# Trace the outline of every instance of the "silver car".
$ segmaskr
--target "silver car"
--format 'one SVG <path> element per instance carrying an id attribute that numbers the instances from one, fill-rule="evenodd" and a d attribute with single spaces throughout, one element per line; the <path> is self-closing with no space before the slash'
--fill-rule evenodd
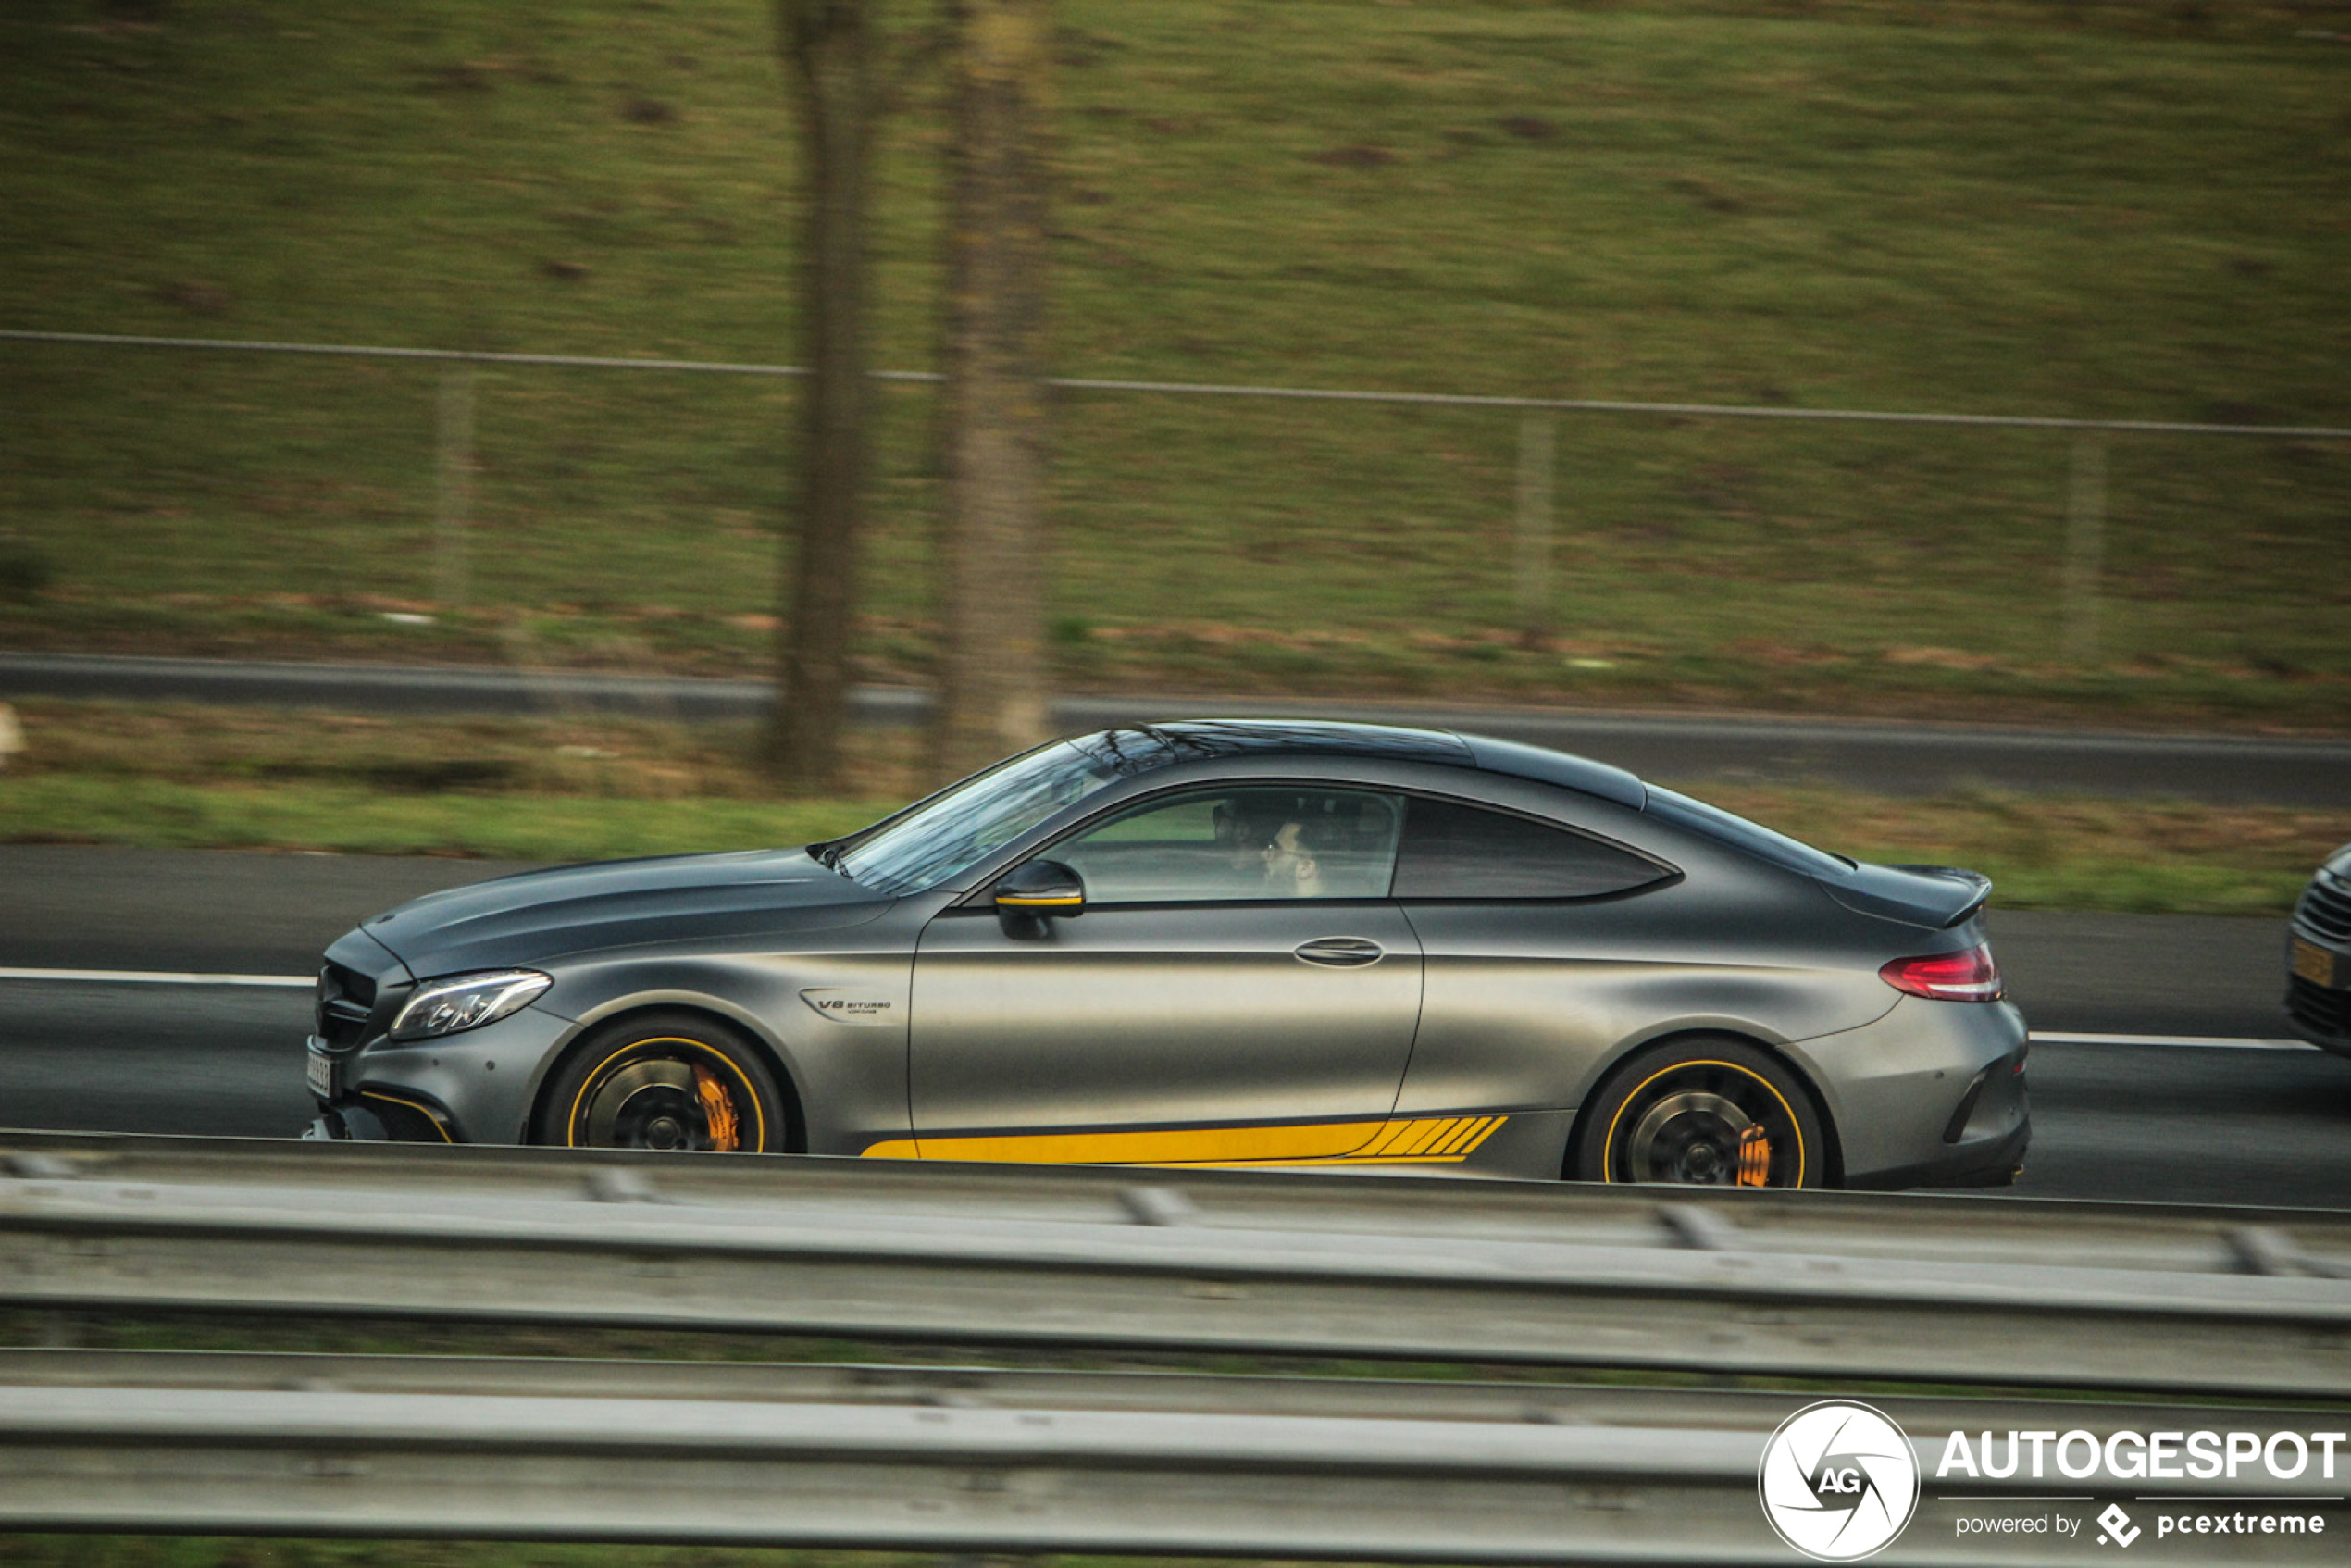
<path id="1" fill-rule="evenodd" d="M 2013 1180 L 2028 1141 L 2025 1024 L 2002 995 L 1981 917 L 1989 882 L 1965 870 L 1871 865 L 1827 853 L 1605 765 L 1506 740 L 1387 727 L 1235 719 L 1112 729 L 1016 756 L 848 838 L 800 848 L 569 866 L 439 892 L 367 921 L 328 950 L 307 1061 L 321 1136 L 938 1159 L 1444 1170 L 1524 1177 L 1755 1186 L 1991 1184 Z"/>
<path id="2" fill-rule="evenodd" d="M 2285 1011 L 2294 1032 L 2307 1041 L 2341 1055 L 2351 1056 L 2351 844 L 2345 844 L 2319 867 L 2295 905 L 2288 940 Z"/>

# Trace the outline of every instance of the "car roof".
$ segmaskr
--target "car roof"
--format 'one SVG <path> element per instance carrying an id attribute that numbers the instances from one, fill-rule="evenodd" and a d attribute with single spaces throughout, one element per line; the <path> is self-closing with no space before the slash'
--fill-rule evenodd
<path id="1" fill-rule="evenodd" d="M 1070 742 L 1126 773 L 1141 773 L 1179 762 L 1244 756 L 1352 756 L 1431 764 L 1503 774 L 1579 790 L 1638 810 L 1646 805 L 1647 790 L 1637 776 L 1602 763 L 1520 742 L 1408 727 L 1300 719 L 1203 719 L 1139 725 L 1101 731 Z"/>

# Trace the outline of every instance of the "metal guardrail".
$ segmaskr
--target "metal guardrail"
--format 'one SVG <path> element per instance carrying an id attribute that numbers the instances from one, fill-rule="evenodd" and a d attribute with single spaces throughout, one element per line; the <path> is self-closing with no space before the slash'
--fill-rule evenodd
<path id="1" fill-rule="evenodd" d="M 1668 1368 L 1773 1380 L 1892 1378 L 1983 1393 L 1863 1394 L 1905 1427 L 1924 1485 L 1917 1517 L 1883 1561 L 1980 1567 L 2081 1562 L 2083 1540 L 1963 1530 L 2020 1511 L 2094 1527 L 2101 1506 L 2285 1514 L 2334 1534 L 2265 1537 L 2268 1561 L 2338 1562 L 2351 1482 L 2250 1471 L 2158 1493 L 2115 1475 L 1942 1474 L 1951 1434 L 2027 1429 L 2097 1441 L 2147 1432 L 2335 1433 L 2351 1374 L 2351 1213 L 1834 1193 L 1725 1192 L 1699 1206 L 1631 1189 L 1441 1179 L 706 1157 L 0 1133 L 0 1309 L 145 1314 L 227 1309 L 309 1325 L 327 1316 L 765 1329 L 1020 1346 L 1081 1359 L 1115 1348 Z M 1777 1555 L 1756 1499 L 1766 1435 L 1822 1391 L 1561 1383 L 1536 1368 L 1511 1381 L 903 1366 L 0 1350 L 0 1529 L 549 1538 L 1019 1552 L 1080 1551 L 1461 1563 L 1745 1563 Z M 2237 1561 L 2240 1543 L 2171 1537 L 2165 1561 Z"/>
<path id="2" fill-rule="evenodd" d="M 75 1388 L 96 1399 L 110 1390 L 276 1390 L 340 1394 L 685 1400 L 716 1405 L 747 1402 L 1178 1414 L 1243 1414 L 1342 1420 L 1408 1420 L 1766 1433 L 1815 1394 L 1767 1388 L 1561 1382 L 1533 1371 L 1521 1380 L 1238 1374 L 1192 1371 L 1096 1371 L 958 1364 L 644 1360 L 526 1356 L 0 1348 L 0 1388 Z M 2312 1421 L 2310 1405 L 2158 1402 L 2074 1398 L 1878 1393 L 1868 1399 L 1915 1434 L 2000 1426 L 2084 1428 L 2098 1435 L 2146 1426 L 2293 1427 Z"/>
<path id="3" fill-rule="evenodd" d="M 0 1176 L 27 1184 L 81 1179 L 148 1187 L 278 1188 L 293 1182 L 325 1201 L 368 1200 L 397 1209 L 429 1192 L 497 1199 L 601 1200 L 772 1212 L 852 1226 L 892 1216 L 1017 1219 L 1124 1226 L 1138 1224 L 1138 1193 L 1181 1193 L 1189 1223 L 1219 1229 L 1369 1231 L 1460 1239 L 1568 1241 L 1637 1248 L 1723 1248 L 1980 1263 L 2019 1262 L 2193 1273 L 2251 1273 L 2245 1251 L 2254 1231 L 2275 1232 L 2317 1267 L 2351 1267 L 2351 1208 L 2296 1209 L 1986 1197 L 1964 1193 L 1721 1189 L 1695 1206 L 1666 1188 L 1492 1180 L 1473 1177 L 894 1161 L 799 1156 L 744 1158 L 487 1145 L 433 1146 L 0 1129 Z M 1721 1222 L 1710 1229 L 1689 1217 L 1710 1206 Z"/>
<path id="4" fill-rule="evenodd" d="M 1653 1388 L 892 1367 L 134 1352 L 0 1351 L 0 1528 L 427 1535 L 1015 1551 L 1065 1550 L 1448 1562 L 1752 1562 L 1771 1549 L 1756 1503 L 1756 1471 L 1767 1434 L 1810 1396 Z M 2307 1421 L 2295 1410 L 1879 1399 L 1909 1435 L 1922 1475 L 1935 1475 L 1940 1432 L 2022 1424 L 2061 1430 L 2290 1429 Z M 1971 1506 L 2137 1501 L 2129 1485 L 2050 1478 L 1934 1480 L 1891 1563 L 2063 1562 L 2061 1554 L 1962 1539 L 1951 1524 Z M 2231 1502 L 2261 1501 L 2351 1524 L 2340 1500 L 2261 1478 L 2228 1486 Z M 2286 1561 L 2338 1561 L 2340 1544 L 2308 1537 L 2268 1543 Z"/>
<path id="5" fill-rule="evenodd" d="M 0 1306 L 623 1325 L 936 1340 L 1648 1368 L 1703 1373 L 2270 1397 L 2351 1397 L 2351 1214 L 1808 1193 L 1729 1193 L 1703 1206 L 1660 1202 L 1655 1193 L 1510 1184 L 1203 1172 L 1180 1175 L 805 1161 L 624 1160 L 552 1151 L 415 1151 L 199 1140 L 3 1135 L 9 1180 L 0 1181 Z"/>

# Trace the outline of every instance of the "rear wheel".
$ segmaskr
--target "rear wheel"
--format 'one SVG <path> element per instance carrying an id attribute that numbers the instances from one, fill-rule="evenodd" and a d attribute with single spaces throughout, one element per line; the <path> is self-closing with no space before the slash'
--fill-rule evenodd
<path id="1" fill-rule="evenodd" d="M 699 1014 L 642 1014 L 593 1032 L 573 1051 L 553 1080 L 538 1118 L 536 1141 L 558 1146 L 765 1153 L 784 1148 L 785 1114 L 774 1079 L 756 1051 L 738 1032 Z"/>
<path id="2" fill-rule="evenodd" d="M 1755 1046 L 1726 1038 L 1695 1038 L 1667 1042 L 1640 1052 L 1611 1075 L 1593 1102 L 1568 1172 L 1572 1178 L 1601 1182 L 1771 1187 L 1817 1187 L 1826 1184 L 1825 1139 L 1808 1094 L 1786 1066 Z"/>

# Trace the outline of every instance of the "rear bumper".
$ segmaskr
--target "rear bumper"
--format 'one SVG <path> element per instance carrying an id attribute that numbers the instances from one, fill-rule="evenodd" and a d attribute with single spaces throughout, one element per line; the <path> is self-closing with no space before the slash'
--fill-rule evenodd
<path id="1" fill-rule="evenodd" d="M 1999 1185 L 2012 1178 L 2031 1140 L 2026 1080 L 2027 1029 L 2021 1014 L 2011 1005 L 1905 998 L 1872 1025 L 1790 1046 L 1827 1101 L 1839 1141 L 1844 1185 L 1856 1188 L 1885 1188 L 1927 1185 Z"/>
<path id="2" fill-rule="evenodd" d="M 2005 1135 L 1956 1147 L 1943 1156 L 1910 1166 L 1879 1171 L 1847 1182 L 1848 1187 L 1869 1189 L 1888 1189 L 1921 1187 L 2002 1187 L 2013 1185 L 2021 1174 L 2031 1139 L 2030 1121 L 2022 1121 Z"/>

